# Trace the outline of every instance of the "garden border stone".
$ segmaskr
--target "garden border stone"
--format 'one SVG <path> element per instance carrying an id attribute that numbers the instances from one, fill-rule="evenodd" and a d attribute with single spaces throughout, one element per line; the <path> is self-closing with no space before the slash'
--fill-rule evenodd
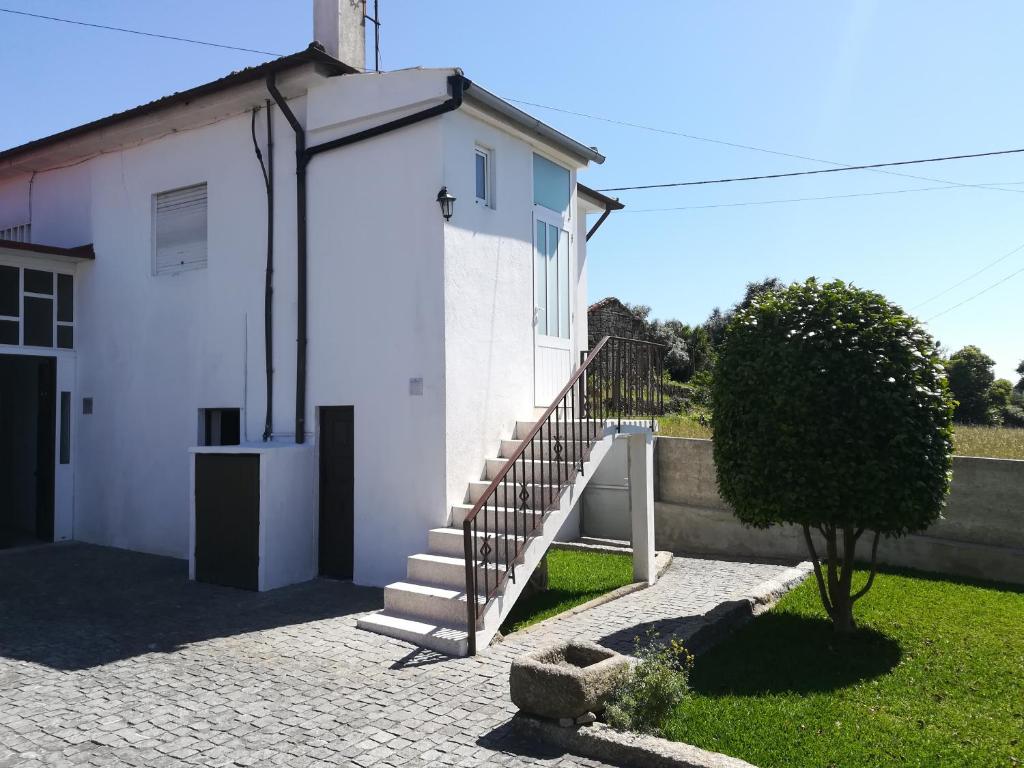
<path id="1" fill-rule="evenodd" d="M 757 768 L 744 761 L 719 753 L 709 752 L 685 743 L 670 741 L 652 736 L 620 732 L 599 722 L 589 726 L 563 727 L 556 722 L 517 713 L 512 720 L 513 728 L 522 736 L 532 741 L 539 740 L 557 746 L 573 754 L 596 759 L 628 768 Z"/>

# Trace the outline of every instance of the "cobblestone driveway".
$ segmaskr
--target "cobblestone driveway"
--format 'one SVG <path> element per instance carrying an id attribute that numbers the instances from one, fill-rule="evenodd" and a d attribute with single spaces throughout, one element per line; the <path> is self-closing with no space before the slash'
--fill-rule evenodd
<path id="1" fill-rule="evenodd" d="M 651 621 L 684 636 L 700 625 L 699 614 L 781 572 L 782 567 L 678 558 L 657 585 L 585 612 L 548 622 L 541 630 L 519 634 L 471 659 L 448 659 L 354 627 L 357 614 L 382 606 L 382 591 L 323 580 L 262 594 L 186 582 L 185 562 L 73 543 L 0 554 L 0 767 L 49 765 L 244 766 L 599 765 L 521 744 L 506 725 L 514 710 L 507 696 L 507 670 L 512 657 L 555 638 L 584 637 L 624 651 Z"/>

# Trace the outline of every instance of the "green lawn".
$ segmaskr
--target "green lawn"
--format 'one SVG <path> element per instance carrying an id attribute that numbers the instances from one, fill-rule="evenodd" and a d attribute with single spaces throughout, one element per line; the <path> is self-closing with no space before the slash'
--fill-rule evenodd
<path id="1" fill-rule="evenodd" d="M 1017 428 L 956 425 L 954 435 L 954 452 L 958 455 L 1018 459 L 1024 459 L 1024 429 Z M 697 419 L 686 414 L 672 414 L 658 419 L 659 425 L 659 435 L 664 437 L 711 438 L 711 429 L 699 423 Z"/>
<path id="2" fill-rule="evenodd" d="M 694 694 L 675 712 L 665 730 L 670 738 L 741 758 L 763 768 L 915 766 L 1018 766 L 1024 764 L 1024 590 L 958 582 L 906 572 L 880 574 L 869 594 L 856 605 L 859 632 L 847 641 L 835 639 L 821 609 L 813 577 L 782 599 L 775 609 L 759 617 L 698 660 L 690 678 Z"/>
<path id="3" fill-rule="evenodd" d="M 632 561 L 629 555 L 551 549 L 548 553 L 549 589 L 545 592 L 539 592 L 522 598 L 517 602 L 501 627 L 502 633 L 507 634 L 563 612 L 603 594 L 632 582 Z"/>

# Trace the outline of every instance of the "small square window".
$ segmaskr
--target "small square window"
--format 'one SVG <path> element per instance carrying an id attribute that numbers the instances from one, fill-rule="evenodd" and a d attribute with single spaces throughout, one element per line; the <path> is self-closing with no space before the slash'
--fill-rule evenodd
<path id="1" fill-rule="evenodd" d="M 18 317 L 20 313 L 20 279 L 18 267 L 0 266 L 0 316 Z"/>
<path id="2" fill-rule="evenodd" d="M 475 147 L 475 203 L 488 207 L 494 207 L 493 153 L 489 150 L 479 146 Z"/>
<path id="3" fill-rule="evenodd" d="M 52 347 L 54 340 L 54 329 L 53 300 L 48 298 L 24 296 L 24 336 L 23 343 L 27 346 Z"/>
<path id="4" fill-rule="evenodd" d="M 29 269 L 24 269 L 24 291 L 27 293 L 35 293 L 49 295 L 53 295 L 53 273 L 51 272 Z"/>
<path id="5" fill-rule="evenodd" d="M 19 345 L 20 335 L 19 321 L 15 320 L 0 319 L 0 344 Z"/>
<path id="6" fill-rule="evenodd" d="M 207 408 L 200 410 L 200 445 L 207 446 L 216 446 L 239 445 L 241 436 L 240 408 Z"/>

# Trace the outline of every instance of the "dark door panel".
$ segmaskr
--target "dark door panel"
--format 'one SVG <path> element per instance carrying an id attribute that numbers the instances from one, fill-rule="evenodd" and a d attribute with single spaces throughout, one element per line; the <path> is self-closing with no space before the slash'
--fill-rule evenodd
<path id="1" fill-rule="evenodd" d="M 322 576 L 341 579 L 351 579 L 353 575 L 354 551 L 354 409 L 351 405 L 320 408 L 319 465 L 320 514 L 319 519 L 319 571 Z"/>
<path id="2" fill-rule="evenodd" d="M 203 582 L 254 590 L 258 590 L 259 544 L 259 456 L 254 454 L 196 454 L 195 459 L 195 547 L 196 579 Z"/>

